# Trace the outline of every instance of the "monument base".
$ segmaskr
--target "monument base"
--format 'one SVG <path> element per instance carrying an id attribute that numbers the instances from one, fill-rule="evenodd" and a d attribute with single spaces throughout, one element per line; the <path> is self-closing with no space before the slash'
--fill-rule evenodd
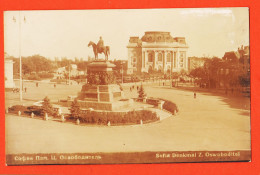
<path id="1" fill-rule="evenodd" d="M 132 105 L 133 104 L 133 100 L 131 99 L 122 99 L 117 101 L 111 102 L 98 102 L 92 101 L 78 100 L 78 102 L 80 106 L 80 108 L 84 109 L 88 109 L 91 108 L 95 110 L 101 110 L 112 111 L 119 110 L 123 108 L 126 108 Z M 67 106 L 69 107 L 73 101 L 74 100 L 71 100 L 67 101 Z"/>
<path id="2" fill-rule="evenodd" d="M 123 92 L 120 89 L 119 85 L 115 84 L 107 85 L 92 85 L 85 84 L 87 85 L 83 85 L 82 88 L 81 92 L 78 94 L 78 98 L 79 100 L 97 102 L 111 102 L 119 100 L 123 98 L 124 98 Z"/>

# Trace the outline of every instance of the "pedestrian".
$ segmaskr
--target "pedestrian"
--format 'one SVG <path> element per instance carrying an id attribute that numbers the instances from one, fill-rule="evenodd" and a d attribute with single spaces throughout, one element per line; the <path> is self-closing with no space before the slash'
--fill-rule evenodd
<path id="1" fill-rule="evenodd" d="M 54 84 L 54 88 L 56 88 L 56 84 Z"/>
<path id="2" fill-rule="evenodd" d="M 196 99 L 196 92 L 194 92 L 194 99 Z"/>
<path id="3" fill-rule="evenodd" d="M 164 81 L 163 83 L 163 87 L 165 85 Z"/>
<path id="4" fill-rule="evenodd" d="M 27 88 L 25 87 L 24 91 L 25 89 L 25 94 L 27 92 Z"/>
<path id="5" fill-rule="evenodd" d="M 137 92 L 139 90 L 139 86 L 137 86 Z"/>
<path id="6" fill-rule="evenodd" d="M 38 82 L 36 82 L 36 87 L 38 87 Z"/>

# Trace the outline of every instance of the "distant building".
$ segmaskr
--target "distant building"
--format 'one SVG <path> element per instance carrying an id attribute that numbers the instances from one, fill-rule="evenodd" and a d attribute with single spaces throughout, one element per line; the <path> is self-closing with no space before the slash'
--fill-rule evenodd
<path id="1" fill-rule="evenodd" d="M 9 59 L 5 59 L 5 65 L 4 63 L 5 69 L 5 88 L 14 88 L 15 86 L 13 78 L 13 63 L 14 63 L 13 61 Z"/>
<path id="2" fill-rule="evenodd" d="M 76 64 L 70 64 L 70 69 L 67 68 L 69 67 L 64 66 L 66 67 L 61 67 L 56 70 L 56 73 L 55 78 L 60 79 L 66 78 L 65 77 L 65 75 L 70 73 L 70 76 L 73 77 L 81 75 L 83 75 L 86 73 L 83 71 L 79 71 L 77 70 L 78 68 Z"/>
<path id="3" fill-rule="evenodd" d="M 242 75 L 246 76 L 245 80 L 249 82 L 248 86 L 250 86 L 250 63 L 249 50 L 249 46 L 242 46 L 236 51 L 232 51 L 226 52 L 222 58 L 222 60 L 229 64 L 226 64 L 220 68 L 218 73 L 219 75 L 219 87 L 222 88 L 232 88 L 236 86 L 240 86 L 239 83 L 233 82 L 232 82 L 226 77 L 231 77 L 237 75 Z"/>
<path id="4" fill-rule="evenodd" d="M 168 72 L 177 72 L 181 70 L 181 69 L 188 70 L 188 61 L 187 54 L 188 46 L 184 37 L 171 37 L 170 32 L 152 31 L 147 31 L 141 39 L 138 37 L 130 37 L 129 42 L 127 46 L 128 52 L 128 73 L 131 74 L 134 72 L 140 73 L 142 72 L 157 71 L 165 73 Z"/>
<path id="5" fill-rule="evenodd" d="M 202 67 L 203 67 L 205 62 L 208 58 L 202 57 L 189 57 L 188 60 L 188 71 L 190 71 L 197 68 Z"/>

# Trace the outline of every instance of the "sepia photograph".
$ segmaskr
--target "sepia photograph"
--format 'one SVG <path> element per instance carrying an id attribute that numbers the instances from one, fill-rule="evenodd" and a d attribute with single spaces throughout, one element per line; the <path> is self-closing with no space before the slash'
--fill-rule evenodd
<path id="1" fill-rule="evenodd" d="M 7 165 L 94 164 L 171 163 L 202 162 L 251 162 L 250 101 L 251 96 L 250 83 L 249 7 L 233 7 L 229 8 L 188 8 L 89 10 L 42 10 L 4 11 L 4 61 L 5 95 L 5 149 Z"/>

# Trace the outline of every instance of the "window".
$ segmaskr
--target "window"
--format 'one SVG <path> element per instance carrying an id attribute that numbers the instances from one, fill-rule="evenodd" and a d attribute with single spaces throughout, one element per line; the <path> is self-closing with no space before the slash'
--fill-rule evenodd
<path id="1" fill-rule="evenodd" d="M 176 69 L 176 52 L 174 52 L 174 66 Z"/>
<path id="2" fill-rule="evenodd" d="M 170 73 L 170 69 L 171 71 L 169 64 L 167 67 L 167 73 Z"/>
<path id="3" fill-rule="evenodd" d="M 158 61 L 161 62 L 162 62 L 162 53 L 159 53 L 158 56 Z"/>
<path id="4" fill-rule="evenodd" d="M 148 56 L 148 62 L 153 62 L 153 53 L 149 53 Z"/>
<path id="5" fill-rule="evenodd" d="M 167 62 L 171 62 L 171 53 L 168 53 L 167 56 Z"/>
<path id="6" fill-rule="evenodd" d="M 180 67 L 183 67 L 184 65 L 184 53 L 182 52 L 180 52 L 180 56 L 179 63 Z"/>

